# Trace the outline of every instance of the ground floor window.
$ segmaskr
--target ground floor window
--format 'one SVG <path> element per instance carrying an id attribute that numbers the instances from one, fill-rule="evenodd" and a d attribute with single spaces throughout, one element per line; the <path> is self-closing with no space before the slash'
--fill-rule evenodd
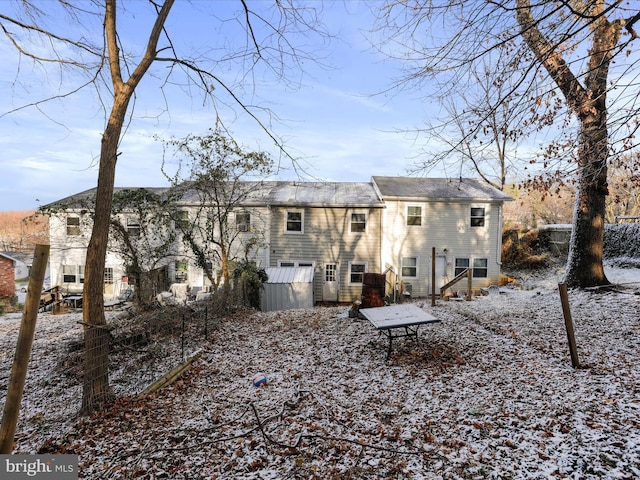
<path id="1" fill-rule="evenodd" d="M 179 283 L 186 283 L 188 279 L 188 274 L 189 264 L 187 260 L 177 260 L 175 263 L 175 281 Z"/>
<path id="2" fill-rule="evenodd" d="M 315 267 L 315 262 L 311 261 L 299 260 L 279 260 L 278 262 L 278 266 L 281 267 Z"/>
<path id="3" fill-rule="evenodd" d="M 408 277 L 415 278 L 418 276 L 417 271 L 418 260 L 417 257 L 403 257 L 401 260 L 402 265 L 401 266 L 401 273 L 402 277 L 406 278 Z"/>
<path id="4" fill-rule="evenodd" d="M 113 268 L 107 266 L 104 270 L 104 283 L 107 284 L 113 284 L 114 282 Z"/>
<path id="5" fill-rule="evenodd" d="M 350 284 L 363 284 L 364 273 L 366 272 L 366 263 L 359 263 L 354 262 L 350 263 L 349 272 Z"/>
<path id="6" fill-rule="evenodd" d="M 488 258 L 477 258 L 473 260 L 473 272 L 472 276 L 475 278 L 488 278 Z"/>
<path id="7" fill-rule="evenodd" d="M 455 260 L 455 264 L 454 277 L 456 277 L 462 273 L 465 270 L 469 268 L 469 259 L 467 258 L 456 258 Z"/>
<path id="8" fill-rule="evenodd" d="M 62 267 L 63 279 L 63 283 L 76 283 L 77 275 L 77 266 L 75 265 L 63 265 Z"/>

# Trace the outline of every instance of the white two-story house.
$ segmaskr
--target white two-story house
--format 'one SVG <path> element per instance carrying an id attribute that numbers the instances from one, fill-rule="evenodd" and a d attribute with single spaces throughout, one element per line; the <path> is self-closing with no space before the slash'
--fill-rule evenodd
<path id="1" fill-rule="evenodd" d="M 462 179 L 387 177 L 375 176 L 372 183 L 385 206 L 383 217 L 382 256 L 384 268 L 392 270 L 412 296 L 423 297 L 431 294 L 434 277 L 436 291 L 466 269 L 472 268 L 473 288 L 477 289 L 499 283 L 501 266 L 502 204 L 512 198 L 481 181 L 473 179 Z M 456 288 L 466 288 L 465 283 Z"/>
<path id="2" fill-rule="evenodd" d="M 474 179 L 453 180 L 432 178 L 375 177 L 369 182 L 313 182 L 267 181 L 251 186 L 250 193 L 234 206 L 226 225 L 234 239 L 230 258 L 250 258 L 262 267 L 314 267 L 314 302 L 351 302 L 360 298 L 365 272 L 387 273 L 388 289 L 393 290 L 400 281 L 415 298 L 430 295 L 434 276 L 437 289 L 465 268 L 473 268 L 473 289 L 499 283 L 502 227 L 502 204 L 512 198 L 502 192 Z M 51 249 L 50 264 L 52 285 L 59 285 L 63 291 L 82 291 L 84 262 L 91 223 L 85 202 L 75 202 L 76 198 L 90 199 L 92 190 L 55 202 L 65 205 L 64 210 L 53 214 L 50 224 Z M 189 287 L 206 289 L 210 280 L 181 239 L 179 231 L 169 252 L 145 268 L 164 268 L 168 283 L 186 283 Z M 105 298 L 118 296 L 127 280 L 127 261 L 114 247 L 107 255 L 105 274 Z M 202 222 L 202 200 L 187 193 L 177 203 L 173 227 L 178 222 Z M 136 235 L 140 226 L 134 212 L 121 214 L 120 223 Z M 206 229 L 199 229 L 205 232 L 197 237 L 197 242 L 207 242 Z M 156 232 L 158 239 L 166 237 L 166 232 Z M 149 189 L 162 196 L 164 189 Z"/>

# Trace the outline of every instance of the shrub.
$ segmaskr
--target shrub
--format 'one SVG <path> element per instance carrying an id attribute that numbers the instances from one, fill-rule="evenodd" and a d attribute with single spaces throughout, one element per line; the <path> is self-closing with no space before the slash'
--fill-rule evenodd
<path id="1" fill-rule="evenodd" d="M 237 264 L 233 272 L 234 282 L 234 287 L 239 298 L 241 304 L 245 306 L 249 306 L 256 309 L 260 309 L 260 294 L 264 283 L 268 278 L 266 271 L 262 268 L 257 267 L 255 262 L 245 260 Z"/>
<path id="2" fill-rule="evenodd" d="M 503 263 L 507 268 L 522 269 L 537 269 L 547 267 L 550 261 L 549 246 L 549 237 L 543 233 L 536 230 L 532 230 L 519 237 L 518 231 L 508 231 L 503 235 L 502 252 Z"/>

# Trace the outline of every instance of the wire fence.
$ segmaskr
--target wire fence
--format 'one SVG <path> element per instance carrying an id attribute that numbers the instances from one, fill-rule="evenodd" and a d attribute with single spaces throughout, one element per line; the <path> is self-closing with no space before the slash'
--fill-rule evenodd
<path id="1" fill-rule="evenodd" d="M 130 305 L 120 310 L 106 312 L 107 324 L 104 330 L 108 336 L 106 351 L 87 351 L 81 309 L 72 309 L 67 312 L 39 312 L 22 400 L 19 423 L 16 435 L 16 451 L 31 451 L 50 434 L 77 418 L 82 406 L 83 383 L 93 372 L 87 372 L 87 357 L 107 356 L 109 392 L 116 397 L 136 396 L 201 350 L 205 348 L 208 340 L 218 333 L 221 318 L 234 312 L 224 306 L 220 299 L 213 297 L 204 301 L 177 305 L 166 305 L 138 313 Z M 18 312 L 0 317 L 0 404 L 5 405 L 22 313 Z"/>
<path id="2" fill-rule="evenodd" d="M 214 302 L 208 301 L 197 304 L 165 306 L 137 315 L 130 316 L 126 313 L 112 317 L 107 326 L 109 338 L 108 343 L 109 383 L 116 397 L 137 395 L 200 350 L 219 326 L 220 312 L 216 311 Z M 61 356 L 59 363 L 63 373 L 81 384 L 87 375 L 93 374 L 86 367 L 86 358 L 93 352 L 87 352 L 84 332 L 79 332 L 76 338 L 68 344 L 67 352 L 60 352 Z"/>

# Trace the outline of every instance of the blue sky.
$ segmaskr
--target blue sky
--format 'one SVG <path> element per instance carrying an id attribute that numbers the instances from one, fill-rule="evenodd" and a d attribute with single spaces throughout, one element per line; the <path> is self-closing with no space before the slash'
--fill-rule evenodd
<path id="1" fill-rule="evenodd" d="M 295 89 L 267 77 L 266 84 L 255 87 L 256 97 L 246 92 L 246 100 L 268 106 L 282 121 L 273 125 L 274 131 L 284 139 L 289 150 L 302 158 L 302 164 L 310 176 L 319 179 L 342 181 L 366 181 L 373 175 L 404 175 L 422 146 L 401 131 L 422 125 L 432 106 L 422 103 L 417 95 L 373 95 L 386 89 L 400 73 L 397 67 L 372 50 L 366 38 L 372 23 L 368 10 L 358 2 L 338 2 L 327 6 L 323 16 L 328 29 L 337 37 L 328 48 L 318 46 L 331 68 L 322 68 L 306 62 L 304 77 L 294 77 Z M 104 120 L 94 93 L 87 92 L 45 105 L 41 112 L 33 107 L 0 117 L 0 162 L 2 169 L 0 180 L 0 210 L 27 210 L 96 186 L 97 160 Z M 200 98 L 169 94 L 169 113 L 162 112 L 163 99 L 153 82 L 142 81 L 135 109 L 135 116 L 121 145 L 116 176 L 116 186 L 164 186 L 167 182 L 160 170 L 163 146 L 152 137 L 181 137 L 189 133 L 202 134 L 212 125 L 213 117 L 210 109 L 202 108 Z M 0 42 L 0 83 L 3 93 L 0 99 L 0 113 L 56 90 L 59 80 L 51 71 L 45 79 L 34 73 L 33 80 L 16 86 L 17 57 L 13 48 L 4 37 Z M 268 139 L 253 121 L 221 108 L 223 119 L 238 141 L 249 149 L 275 151 Z M 177 9 L 170 21 L 174 36 L 187 35 L 195 45 L 207 45 L 207 39 L 193 34 L 203 30 L 190 11 Z M 207 6 L 215 6 L 216 13 L 238 2 L 195 2 L 203 20 Z M 124 42 L 133 45 L 142 39 L 135 36 L 141 28 L 127 27 L 120 31 Z M 296 178 L 295 172 L 284 170 L 278 178 Z M 19 65 L 23 73 L 31 67 L 24 61 Z M 134 12 L 139 22 L 144 12 Z M 1 3 L 0 11 L 6 10 L 8 4 Z M 216 33 L 209 31 L 217 43 Z M 222 74 L 235 75 L 230 71 Z"/>

